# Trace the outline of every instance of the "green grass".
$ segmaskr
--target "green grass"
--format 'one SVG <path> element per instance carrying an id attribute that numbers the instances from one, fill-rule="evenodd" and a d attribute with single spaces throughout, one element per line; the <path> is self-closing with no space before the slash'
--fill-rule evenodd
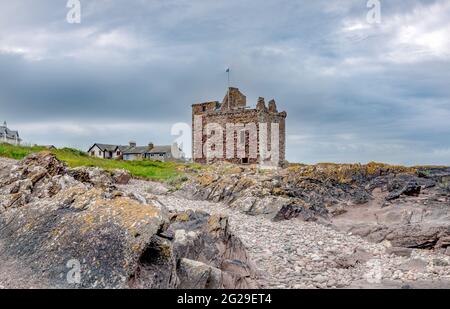
<path id="1" fill-rule="evenodd" d="M 184 169 L 188 168 L 197 170 L 203 167 L 196 164 L 184 164 L 172 162 L 159 162 L 146 160 L 142 161 L 131 161 L 109 160 L 91 157 L 84 153 L 78 150 L 69 148 L 64 148 L 50 151 L 55 154 L 58 159 L 66 163 L 71 168 L 83 166 L 98 167 L 107 170 L 121 169 L 128 170 L 134 177 L 160 181 L 172 181 L 175 179 L 186 179 L 183 177 L 185 174 Z M 0 157 L 5 157 L 20 160 L 32 153 L 47 150 L 43 147 L 36 147 L 16 146 L 5 144 L 0 144 Z"/>

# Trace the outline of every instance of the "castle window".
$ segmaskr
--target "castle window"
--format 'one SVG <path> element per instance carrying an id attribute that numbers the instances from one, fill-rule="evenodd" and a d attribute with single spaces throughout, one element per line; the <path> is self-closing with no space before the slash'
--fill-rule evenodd
<path id="1" fill-rule="evenodd" d="M 246 140 L 246 131 L 240 131 L 240 142 L 241 144 L 245 144 Z"/>
<path id="2" fill-rule="evenodd" d="M 249 158 L 242 158 L 242 164 L 249 164 Z"/>
<path id="3" fill-rule="evenodd" d="M 202 106 L 202 111 L 205 112 L 206 110 L 206 106 Z"/>

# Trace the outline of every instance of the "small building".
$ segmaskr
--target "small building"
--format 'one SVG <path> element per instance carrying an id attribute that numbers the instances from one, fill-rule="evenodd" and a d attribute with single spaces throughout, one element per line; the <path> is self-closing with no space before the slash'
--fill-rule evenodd
<path id="1" fill-rule="evenodd" d="M 0 143 L 6 143 L 16 145 L 20 145 L 21 141 L 18 131 L 14 131 L 9 129 L 7 126 L 6 120 L 3 125 L 4 126 L 0 126 Z"/>
<path id="2" fill-rule="evenodd" d="M 168 145 L 155 145 L 152 143 L 150 143 L 146 146 L 136 146 L 136 144 L 131 144 L 130 142 L 130 147 L 123 151 L 123 160 L 130 161 L 137 160 L 141 160 L 145 159 L 155 161 L 159 161 L 163 162 L 176 160 L 176 159 L 172 151 L 172 146 Z M 181 153 L 181 149 L 178 148 L 176 144 L 174 146 L 178 153 Z M 181 157 L 177 159 L 182 159 Z"/>
<path id="3" fill-rule="evenodd" d="M 153 146 L 153 144 L 150 144 L 149 147 L 150 150 L 145 153 L 145 158 L 151 160 L 160 161 L 164 162 L 173 159 L 172 150 L 172 146 L 168 145 L 162 146 Z"/>
<path id="4" fill-rule="evenodd" d="M 88 152 L 89 156 L 94 157 L 105 159 L 114 159 L 119 158 L 123 155 L 118 145 L 104 144 L 95 143 L 94 145 L 89 148 Z"/>
<path id="5" fill-rule="evenodd" d="M 127 148 L 123 150 L 123 160 L 127 161 L 142 160 L 145 158 L 145 153 L 148 151 L 151 144 L 148 146 L 137 146 L 136 142 L 130 142 L 128 147 Z"/>

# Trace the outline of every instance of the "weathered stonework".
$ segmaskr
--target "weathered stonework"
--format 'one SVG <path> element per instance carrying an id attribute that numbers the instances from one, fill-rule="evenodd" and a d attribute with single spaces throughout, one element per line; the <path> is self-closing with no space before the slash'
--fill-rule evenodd
<path id="1" fill-rule="evenodd" d="M 193 153 L 194 163 L 211 164 L 218 161 L 225 161 L 237 164 L 262 164 L 268 159 L 264 159 L 260 152 L 261 134 L 265 124 L 267 125 L 267 139 L 268 151 L 272 151 L 271 138 L 271 133 L 272 123 L 279 124 L 279 154 L 277 166 L 281 166 L 285 160 L 285 139 L 286 129 L 285 120 L 287 116 L 287 112 L 278 112 L 275 101 L 271 100 L 267 108 L 263 97 L 259 99 L 255 109 L 248 109 L 246 97 L 236 88 L 230 87 L 222 102 L 215 101 L 196 104 L 192 105 L 192 129 Z M 208 124 L 218 124 L 222 129 L 222 136 L 217 137 L 223 141 L 222 145 L 224 154 L 222 158 L 211 158 L 206 156 L 206 149 L 217 146 L 208 144 L 208 140 L 213 134 L 207 135 L 207 129 Z M 234 141 L 234 153 L 227 153 L 227 141 Z M 201 127 L 196 126 L 196 120 L 200 115 L 202 118 L 201 123 Z M 201 146 L 195 143 L 195 140 L 201 141 Z M 245 147 L 245 153 L 237 151 Z M 256 144 L 250 142 L 251 139 L 257 141 Z M 245 130 L 238 125 L 245 125 Z M 230 126 L 235 125 L 234 130 Z M 199 134 L 196 138 L 195 134 Z"/>

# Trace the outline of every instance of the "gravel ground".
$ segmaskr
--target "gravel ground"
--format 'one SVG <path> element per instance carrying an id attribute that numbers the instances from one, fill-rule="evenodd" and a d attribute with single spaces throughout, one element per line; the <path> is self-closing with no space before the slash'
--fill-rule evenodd
<path id="1" fill-rule="evenodd" d="M 156 199 L 173 211 L 190 209 L 229 215 L 231 229 L 235 235 L 241 238 L 257 268 L 260 283 L 263 288 L 358 288 L 445 287 L 450 288 L 450 257 L 423 250 L 414 250 L 410 258 L 386 254 L 386 248 L 389 244 L 374 244 L 356 236 L 349 235 L 323 225 L 295 220 L 279 222 L 273 222 L 263 217 L 248 216 L 228 208 L 223 204 L 200 201 L 193 201 L 170 194 L 163 194 L 165 190 L 162 184 L 133 180 L 129 184 L 120 188 L 137 196 Z M 352 267 L 344 268 L 342 261 L 347 261 L 353 257 L 365 257 L 364 261 Z"/>

